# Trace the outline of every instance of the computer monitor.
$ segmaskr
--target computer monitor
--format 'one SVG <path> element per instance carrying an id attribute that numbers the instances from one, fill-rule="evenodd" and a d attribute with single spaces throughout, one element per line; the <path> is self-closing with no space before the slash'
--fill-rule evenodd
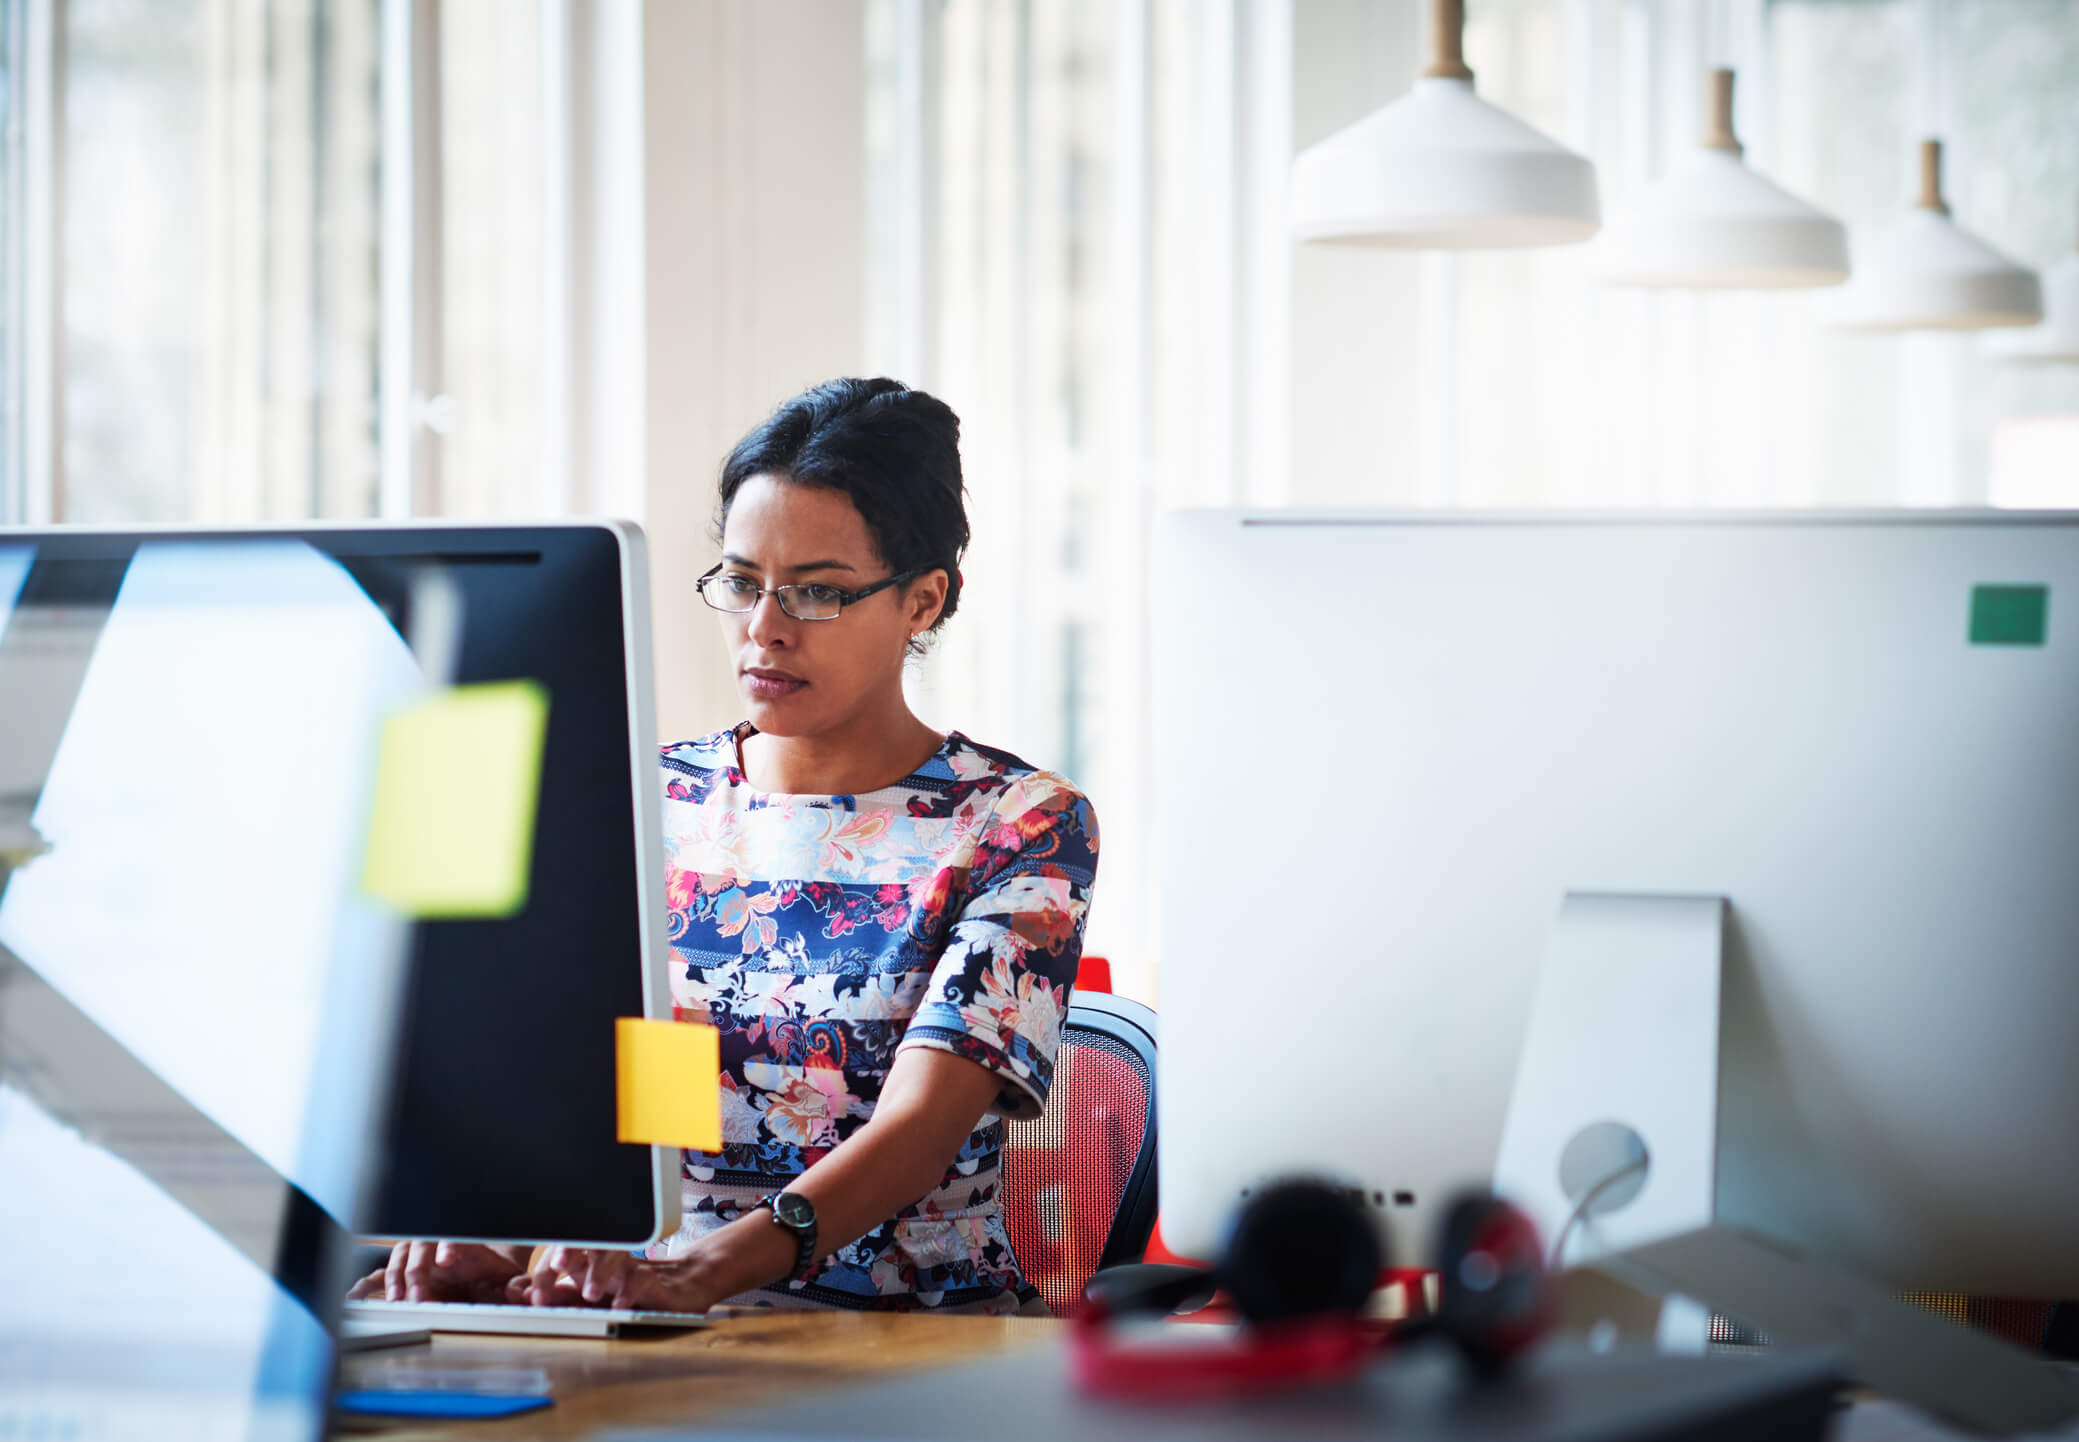
<path id="1" fill-rule="evenodd" d="M 422 920 L 411 928 L 395 1086 L 377 1147 L 378 1172 L 361 1225 L 371 1236 L 579 1242 L 635 1248 L 677 1229 L 681 1190 L 679 1151 L 618 1140 L 614 1018 L 670 1015 L 659 792 L 650 672 L 647 565 L 641 531 L 629 523 L 580 521 L 506 526 L 429 523 L 290 528 L 268 534 L 306 549 L 367 586 L 439 577 L 460 612 L 450 671 L 458 684 L 530 678 L 547 692 L 548 710 L 526 905 L 510 919 Z M 15 534 L 37 548 L 37 565 L 119 576 L 122 558 L 155 533 L 60 529 Z M 294 787 L 303 771 L 334 766 L 328 746 L 283 738 L 278 782 Z M 322 668 L 326 643 L 313 636 L 305 664 Z M 220 533 L 180 532 L 197 545 Z"/>
<path id="2" fill-rule="evenodd" d="M 357 558 L 436 570 L 452 579 L 461 599 L 462 633 L 455 669 L 458 684 L 528 678 L 543 684 L 550 702 L 526 908 L 508 921 L 430 921 L 417 927 L 400 1070 L 372 1229 L 377 1236 L 568 1242 L 634 1248 L 674 1233 L 680 1221 L 681 1153 L 618 1141 L 614 1018 L 671 1016 L 661 806 L 651 667 L 648 561 L 642 531 L 630 522 L 582 521 L 507 527 L 377 527 L 332 533 L 320 543 Z"/>
<path id="3" fill-rule="evenodd" d="M 0 1436 L 314 1439 L 324 1434 L 346 1223 L 365 1205 L 392 1063 L 405 923 L 357 888 L 381 725 L 434 682 L 404 638 L 449 652 L 427 629 L 422 589 L 396 573 L 351 570 L 306 542 L 285 537 L 64 538 L 0 532 L 0 1162 L 0 1237 L 7 1239 L 8 1282 L 0 1288 Z"/>
<path id="4" fill-rule="evenodd" d="M 1470 515 L 1216 511 L 1165 517 L 1157 547 L 1155 713 L 1163 1020 L 1159 1127 L 1165 1240 L 1184 1254 L 1212 1255 L 1240 1196 L 1270 1175 L 1327 1172 L 1363 1192 L 1401 1259 L 1423 1260 L 1447 1193 L 1491 1178 L 1538 970 L 1563 897 L 1572 892 L 1695 894 L 1727 898 L 1716 1185 L 1718 1214 L 1895 1287 L 2023 1297 L 2079 1297 L 2079 1136 L 2069 1112 L 2079 1088 L 2079 885 L 2079 514 Z"/>

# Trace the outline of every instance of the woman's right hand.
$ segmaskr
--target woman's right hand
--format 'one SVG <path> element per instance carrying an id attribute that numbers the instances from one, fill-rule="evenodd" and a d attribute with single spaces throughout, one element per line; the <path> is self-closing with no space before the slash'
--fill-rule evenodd
<path id="1" fill-rule="evenodd" d="M 472 1243 L 420 1241 L 395 1243 L 386 1267 L 359 1279 L 348 1292 L 348 1300 L 380 1300 L 414 1302 L 505 1302 L 508 1281 L 525 1273 L 529 1252 L 528 1247 L 498 1247 Z"/>

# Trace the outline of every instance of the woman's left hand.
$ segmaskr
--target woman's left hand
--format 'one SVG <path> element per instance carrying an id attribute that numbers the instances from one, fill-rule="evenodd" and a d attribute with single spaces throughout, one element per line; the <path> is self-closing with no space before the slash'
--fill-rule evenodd
<path id="1" fill-rule="evenodd" d="M 897 1055 L 867 1124 L 815 1163 L 789 1188 L 807 1196 L 819 1212 L 818 1256 L 826 1255 L 928 1193 L 945 1176 L 963 1144 L 1001 1092 L 1002 1079 L 973 1060 L 922 1047 Z M 762 1204 L 693 1242 L 682 1257 L 669 1261 L 645 1261 L 624 1251 L 559 1247 L 549 1249 L 533 1270 L 513 1279 L 506 1294 L 509 1302 L 540 1306 L 588 1306 L 695 1312 L 790 1277 L 798 1264 L 798 1241 Z"/>
<path id="2" fill-rule="evenodd" d="M 514 1278 L 507 1289 L 509 1302 L 539 1306 L 587 1306 L 662 1311 L 703 1312 L 721 1301 L 783 1277 L 791 1265 L 795 1243 L 760 1211 L 701 1239 L 685 1257 L 669 1261 L 641 1260 L 622 1250 L 550 1247 L 534 1271 Z"/>
<path id="3" fill-rule="evenodd" d="M 523 1305 L 546 1306 L 626 1306 L 617 1300 L 630 1274 L 644 1262 L 625 1251 L 557 1246 L 542 1251 L 534 1268 L 510 1280 L 507 1301 Z"/>

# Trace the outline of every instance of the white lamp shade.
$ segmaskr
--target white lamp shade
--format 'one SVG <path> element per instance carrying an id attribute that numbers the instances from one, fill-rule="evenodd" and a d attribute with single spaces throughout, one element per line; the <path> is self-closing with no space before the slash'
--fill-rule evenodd
<path id="1" fill-rule="evenodd" d="M 2036 276 L 1957 226 L 1941 211 L 1919 206 L 1896 221 L 1873 232 L 1857 234 L 1852 241 L 1853 278 L 1839 293 L 1827 319 L 1845 328 L 1896 330 L 1926 329 L 1967 330 L 2033 325 L 2043 318 L 2041 289 Z"/>
<path id="2" fill-rule="evenodd" d="M 2079 363 L 2079 255 L 2075 253 L 2045 273 L 2042 278 L 2045 319 L 2033 327 L 2005 329 L 1986 337 L 1986 351 L 2001 359 L 2025 362 L 2054 363 Z"/>
<path id="3" fill-rule="evenodd" d="M 1838 285 L 1848 277 L 1847 237 L 1843 224 L 1750 169 L 1733 150 L 1698 147 L 1611 219 L 1591 254 L 1592 269 L 1607 282 L 1637 287 L 1695 289 L 1789 289 Z"/>
<path id="4" fill-rule="evenodd" d="M 1389 248 L 1471 249 L 1528 247 L 1576 243 L 1594 236 L 1601 219 L 1593 164 L 1477 96 L 1469 80 L 1428 75 L 1417 80 L 1409 94 L 1304 151 L 1294 163 L 1291 191 L 1292 230 L 1298 239 Z"/>

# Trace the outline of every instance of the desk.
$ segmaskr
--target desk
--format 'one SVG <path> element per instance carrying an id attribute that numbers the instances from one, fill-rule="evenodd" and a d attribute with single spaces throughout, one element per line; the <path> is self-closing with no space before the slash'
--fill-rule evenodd
<path id="1" fill-rule="evenodd" d="M 430 1345 L 357 1353 L 343 1363 L 343 1384 L 351 1389 L 359 1376 L 408 1368 L 537 1368 L 549 1374 L 555 1407 L 505 1420 L 431 1423 L 415 1419 L 335 1418 L 335 1430 L 343 1435 L 381 1437 L 386 1442 L 456 1437 L 572 1439 L 612 1427 L 708 1423 L 726 1412 L 923 1367 L 989 1356 L 1059 1337 L 1062 1324 L 1051 1319 L 816 1312 L 723 1317 L 706 1329 L 613 1341 L 437 1334 Z"/>
<path id="2" fill-rule="evenodd" d="M 615 1428 L 730 1428 L 748 1408 L 789 1436 L 840 1437 L 856 1430 L 887 1438 L 964 1437 L 978 1405 L 1002 1408 L 1000 1435 L 1064 1442 L 1279 1442 L 1297 1433 L 1367 1442 L 1386 1431 L 1422 1442 L 1540 1442 L 1583 1435 L 1692 1436 L 1698 1432 L 1818 1442 L 1830 1411 L 1838 1374 L 1824 1359 L 1789 1356 L 1761 1359 L 1662 1358 L 1636 1350 L 1594 1356 L 1575 1343 L 1541 1349 L 1488 1405 L 1469 1408 L 1466 1371 L 1444 1348 L 1421 1349 L 1371 1369 L 1357 1383 L 1254 1398 L 1147 1407 L 1079 1399 L 1067 1376 L 1063 1324 L 1051 1320 L 822 1313 L 732 1317 L 709 1330 L 626 1341 L 443 1336 L 428 1346 L 354 1355 L 345 1376 L 392 1368 L 533 1367 L 550 1374 L 556 1406 L 500 1421 L 438 1422 L 340 1417 L 338 1432 L 359 1442 L 453 1442 L 463 1437 L 573 1439 Z M 1967 1442 L 1957 1434 L 1874 1418 L 1843 1442 Z M 917 1375 L 925 1369 L 965 1362 L 945 1375 Z"/>

